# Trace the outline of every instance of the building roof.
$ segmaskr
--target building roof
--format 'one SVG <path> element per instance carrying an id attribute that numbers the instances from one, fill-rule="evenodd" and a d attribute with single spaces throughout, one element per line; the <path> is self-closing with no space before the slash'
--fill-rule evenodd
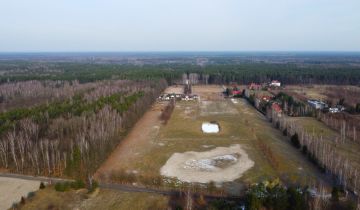
<path id="1" fill-rule="evenodd" d="M 277 112 L 282 112 L 282 110 L 279 104 L 275 103 L 272 104 L 272 109 Z"/>

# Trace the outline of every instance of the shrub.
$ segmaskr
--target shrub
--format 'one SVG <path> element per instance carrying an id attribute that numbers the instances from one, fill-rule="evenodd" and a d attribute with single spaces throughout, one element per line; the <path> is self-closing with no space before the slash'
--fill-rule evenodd
<path id="1" fill-rule="evenodd" d="M 212 181 L 207 184 L 207 189 L 209 193 L 213 193 L 216 189 L 216 186 L 214 181 Z"/>
<path id="2" fill-rule="evenodd" d="M 287 129 L 286 127 L 283 131 L 283 135 L 286 136 L 287 136 Z"/>
<path id="3" fill-rule="evenodd" d="M 24 197 L 22 195 L 20 203 L 21 205 L 25 205 L 26 201 Z"/>
<path id="4" fill-rule="evenodd" d="M 55 184 L 55 190 L 61 192 L 63 192 L 69 190 L 71 188 L 76 190 L 78 189 L 85 188 L 85 184 L 84 181 L 80 180 L 77 180 L 73 182 L 60 182 Z"/>
<path id="5" fill-rule="evenodd" d="M 18 209 L 19 208 L 19 204 L 17 203 L 13 203 L 11 209 Z"/>
<path id="6" fill-rule="evenodd" d="M 256 193 L 249 193 L 251 194 L 247 194 L 246 199 L 246 205 L 247 209 L 252 210 L 259 210 L 261 208 L 262 204 L 261 200 L 254 194 Z"/>
<path id="7" fill-rule="evenodd" d="M 64 183 L 58 182 L 60 183 L 56 183 L 55 186 L 55 190 L 60 192 L 64 192 L 70 189 L 70 183 L 68 182 L 62 182 Z"/>
<path id="8" fill-rule="evenodd" d="M 308 151 L 308 149 L 306 145 L 305 144 L 302 148 L 302 153 L 306 155 Z"/>
<path id="9" fill-rule="evenodd" d="M 42 182 L 41 181 L 39 188 L 40 189 L 44 189 L 46 187 L 44 183 Z"/>
<path id="10" fill-rule="evenodd" d="M 75 189 L 75 190 L 83 188 L 85 188 L 85 183 L 81 180 L 76 180 L 75 182 L 71 182 L 70 187 L 71 185 L 71 188 Z"/>
<path id="11" fill-rule="evenodd" d="M 29 198 L 29 199 L 34 197 L 36 194 L 35 192 L 30 192 L 27 194 L 27 198 Z"/>
<path id="12" fill-rule="evenodd" d="M 93 192 L 93 190 L 94 192 L 97 187 L 98 189 L 98 182 L 94 180 L 93 182 L 92 180 L 92 185 L 90 186 L 89 193 Z"/>
<path id="13" fill-rule="evenodd" d="M 332 196 L 332 200 L 335 201 L 339 201 L 339 191 L 338 187 L 334 186 L 336 187 L 333 187 L 331 194 Z"/>
<path id="14" fill-rule="evenodd" d="M 300 141 L 299 140 L 298 135 L 296 132 L 293 136 L 292 134 L 291 140 L 292 144 L 298 149 L 302 148 L 301 147 Z"/>
<path id="15" fill-rule="evenodd" d="M 238 209 L 235 207 L 237 207 L 236 203 L 234 201 L 230 201 L 223 199 L 215 199 L 217 200 L 210 201 L 209 204 L 211 208 L 209 209 L 222 209 L 220 210 L 225 209 L 223 210 Z"/>
<path id="16" fill-rule="evenodd" d="M 281 122 L 277 121 L 275 126 L 278 130 L 280 127 L 280 123 Z"/>
<path id="17" fill-rule="evenodd" d="M 302 193 L 299 192 L 299 191 L 292 187 L 289 187 L 287 191 L 288 197 L 289 201 L 288 199 L 289 204 L 293 210 L 301 210 L 306 209 L 306 202 Z"/>

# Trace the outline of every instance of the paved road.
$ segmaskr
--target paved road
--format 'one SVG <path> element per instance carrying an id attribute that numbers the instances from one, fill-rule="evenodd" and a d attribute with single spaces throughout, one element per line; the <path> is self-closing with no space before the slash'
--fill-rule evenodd
<path id="1" fill-rule="evenodd" d="M 64 182 L 67 181 L 74 181 L 70 179 L 55 178 L 51 177 L 35 176 L 25 175 L 19 174 L 5 173 L 1 173 L 0 171 L 0 177 L 14 178 L 28 180 L 38 181 L 50 183 Z"/>
<path id="2" fill-rule="evenodd" d="M 121 191 L 128 192 L 143 192 L 160 194 L 165 195 L 174 195 L 179 193 L 181 192 L 175 191 L 161 190 L 159 189 L 147 188 L 129 185 L 120 184 L 108 183 L 100 183 L 98 188 L 104 189 L 108 189 Z M 14 178 L 26 180 L 39 181 L 49 183 L 54 183 L 70 181 L 75 181 L 70 179 L 56 178 L 50 177 L 36 176 L 24 175 L 20 174 L 4 173 L 0 173 L 0 177 Z"/>

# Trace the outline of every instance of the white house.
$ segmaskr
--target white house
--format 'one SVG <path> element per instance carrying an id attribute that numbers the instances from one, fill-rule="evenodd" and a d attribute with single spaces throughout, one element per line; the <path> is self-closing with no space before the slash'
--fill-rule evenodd
<path id="1" fill-rule="evenodd" d="M 281 86 L 281 82 L 277 80 L 273 80 L 272 82 L 271 80 L 270 86 L 276 87 L 280 87 Z"/>

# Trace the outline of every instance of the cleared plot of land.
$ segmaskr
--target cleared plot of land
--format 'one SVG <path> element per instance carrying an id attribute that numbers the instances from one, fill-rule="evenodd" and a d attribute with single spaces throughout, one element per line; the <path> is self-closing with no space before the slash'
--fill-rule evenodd
<path id="1" fill-rule="evenodd" d="M 160 117 L 162 109 L 164 109 L 167 103 L 157 103 L 147 112 L 145 114 L 135 125 L 124 140 L 117 146 L 110 156 L 105 162 L 98 170 L 95 175 L 95 178 L 100 178 L 99 176 L 101 175 L 101 179 L 108 179 L 112 172 L 113 171 L 122 168 L 126 167 L 126 165 L 132 163 L 136 159 L 141 158 L 142 154 L 146 153 L 151 152 L 152 147 L 158 146 L 152 142 L 158 134 L 161 124 Z"/>
<path id="2" fill-rule="evenodd" d="M 143 193 L 137 193 L 121 192 L 109 190 L 101 190 L 92 194 L 87 194 L 85 190 L 80 190 L 76 191 L 72 190 L 67 192 L 57 192 L 52 188 L 47 188 L 43 190 L 39 190 L 33 198 L 27 201 L 25 205 L 20 209 L 29 210 L 63 209 L 95 210 L 102 209 L 111 210 L 134 209 L 134 210 L 153 209 L 166 209 L 168 204 L 168 198 L 165 196 L 155 194 Z"/>
<path id="3" fill-rule="evenodd" d="M 27 197 L 28 193 L 31 192 L 35 191 L 39 189 L 40 183 L 39 181 L 32 181 L 13 178 L 10 178 L 0 177 L 0 209 L 7 209 L 11 207 L 13 203 L 15 203 L 19 202 L 22 196 Z"/>
<path id="4" fill-rule="evenodd" d="M 307 184 L 324 179 L 319 171 L 298 151 L 293 148 L 286 137 L 272 126 L 266 119 L 243 99 L 229 100 L 221 100 L 215 99 L 209 103 L 195 102 L 197 101 L 187 102 L 181 101 L 177 103 L 171 118 L 165 126 L 158 122 L 158 113 L 153 114 L 154 110 L 149 111 L 133 130 L 136 134 L 130 134 L 125 142 L 117 148 L 110 158 L 99 171 L 105 168 L 107 172 L 121 170 L 151 177 L 158 177 L 162 168 L 174 153 L 201 152 L 209 151 L 217 147 L 227 147 L 238 144 L 246 151 L 249 159 L 255 163 L 252 168 L 244 172 L 240 178 L 234 181 L 238 183 L 250 183 L 278 177 L 284 182 L 297 182 L 303 184 Z M 221 128 L 219 133 L 211 134 L 202 133 L 202 122 L 213 122 L 214 120 Z M 205 86 L 195 86 L 197 93 L 205 93 L 213 91 L 220 95 L 221 87 Z M 215 112 L 222 114 L 211 114 Z"/>
<path id="5" fill-rule="evenodd" d="M 294 85 L 289 85 L 291 86 L 286 86 L 285 91 L 301 100 L 304 99 L 317 99 L 332 102 L 332 104 L 337 104 L 341 98 L 345 99 L 345 103 L 354 106 L 360 102 L 360 87 L 354 86 L 329 85 L 306 85 L 302 86 Z"/>
<path id="6" fill-rule="evenodd" d="M 176 86 L 171 86 L 167 88 L 164 92 L 165 93 L 169 94 L 173 93 L 178 94 L 183 94 L 184 92 L 184 86 L 180 85 Z"/>
<path id="7" fill-rule="evenodd" d="M 222 93 L 224 91 L 223 87 L 216 85 L 209 85 L 205 86 L 192 86 L 192 93 L 200 96 L 201 100 L 224 100 Z"/>
<path id="8" fill-rule="evenodd" d="M 216 101 L 206 101 L 202 100 L 200 103 L 200 115 L 203 116 L 213 115 L 232 114 L 237 114 L 238 111 L 232 106 L 227 103 Z"/>
<path id="9" fill-rule="evenodd" d="M 161 175 L 171 177 L 175 177 L 182 181 L 187 182 L 207 183 L 213 181 L 218 182 L 233 181 L 240 177 L 245 172 L 255 165 L 253 161 L 249 159 L 245 151 L 244 151 L 239 144 L 228 147 L 218 147 L 209 151 L 203 152 L 193 152 L 177 153 L 173 154 L 163 167 L 161 169 Z"/>

